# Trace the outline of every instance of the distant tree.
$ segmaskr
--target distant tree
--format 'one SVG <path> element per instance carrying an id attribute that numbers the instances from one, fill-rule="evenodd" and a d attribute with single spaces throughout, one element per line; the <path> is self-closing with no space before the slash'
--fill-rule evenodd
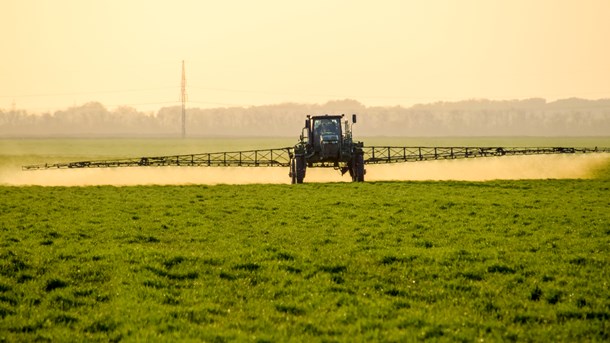
<path id="1" fill-rule="evenodd" d="M 284 103 L 264 106 L 215 108 L 209 109 L 187 108 L 187 135 L 195 136 L 297 136 L 303 126 L 306 115 L 341 114 L 358 114 L 358 134 L 372 136 L 429 136 L 558 135 L 607 135 L 610 131 L 610 99 L 590 100 L 571 98 L 548 103 L 545 99 L 533 98 L 522 100 L 500 101 L 477 99 L 454 102 L 440 102 L 416 105 L 408 108 L 399 106 L 387 107 L 367 107 L 353 99 L 334 100 L 323 104 Z M 91 102 L 51 113 L 36 115 L 20 110 L 0 110 L 0 132 L 3 136 L 62 135 L 66 136 L 117 135 L 123 136 L 156 135 L 179 135 L 181 128 L 181 106 L 162 107 L 157 113 L 147 114 L 125 106 L 110 111 L 98 102 Z"/>

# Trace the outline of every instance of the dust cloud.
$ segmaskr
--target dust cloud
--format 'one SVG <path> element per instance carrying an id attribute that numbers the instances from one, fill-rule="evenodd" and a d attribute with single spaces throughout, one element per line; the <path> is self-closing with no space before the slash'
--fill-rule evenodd
<path id="1" fill-rule="evenodd" d="M 471 181 L 537 179 L 577 179 L 594 177 L 595 172 L 610 163 L 610 154 L 591 154 L 589 155 L 558 155 L 498 157 L 462 160 L 447 160 L 412 163 L 403 163 L 391 165 L 376 165 L 367 167 L 368 180 L 450 180 Z"/>
<path id="2" fill-rule="evenodd" d="M 448 180 L 481 181 L 503 179 L 543 179 L 590 178 L 599 169 L 610 163 L 610 156 L 606 154 L 591 154 L 587 155 L 555 155 L 502 157 L 465 160 L 454 160 L 376 165 L 367 165 L 366 181 L 417 180 Z M 244 184 L 264 183 L 289 184 L 288 168 L 214 167 L 146 167 L 94 169 L 65 169 L 30 171 L 23 171 L 18 168 L 0 168 L 0 185 L 22 186 L 27 185 L 56 186 L 81 186 L 104 185 L 124 186 L 135 185 Z M 309 168 L 306 175 L 306 182 L 351 182 L 349 175 L 341 176 L 339 172 L 331 169 Z"/>

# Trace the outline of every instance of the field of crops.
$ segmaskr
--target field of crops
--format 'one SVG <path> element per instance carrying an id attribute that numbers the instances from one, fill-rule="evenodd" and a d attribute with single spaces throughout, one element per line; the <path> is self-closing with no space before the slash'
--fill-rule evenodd
<path id="1" fill-rule="evenodd" d="M 468 182 L 385 182 L 357 184 L 253 185 L 102 187 L 0 187 L 0 341 L 164 340 L 245 341 L 406 341 L 418 339 L 536 341 L 607 341 L 610 337 L 610 293 L 608 288 L 610 257 L 610 182 L 607 177 L 593 180 L 548 180 Z"/>
<path id="2" fill-rule="evenodd" d="M 0 140 L 0 341 L 259 341 L 402 341 L 425 340 L 470 341 L 606 341 L 610 339 L 610 293 L 608 288 L 610 257 L 610 166 L 607 156 L 572 156 L 507 158 L 408 164 L 408 169 L 391 169 L 389 177 L 412 179 L 411 169 L 434 179 L 436 169 L 461 181 L 477 171 L 502 180 L 482 182 L 452 181 L 282 184 L 137 186 L 115 187 L 126 174 L 135 185 L 162 182 L 191 184 L 188 173 L 211 173 L 213 168 L 179 171 L 115 170 L 94 171 L 60 170 L 27 173 L 20 170 L 22 164 L 78 160 L 289 146 L 292 140 L 48 140 Z M 508 139 L 430 139 L 422 141 L 377 138 L 370 143 L 394 145 L 610 146 L 608 138 L 582 138 L 569 141 L 548 138 Z M 260 176 L 271 171 L 240 168 L 245 177 L 229 181 L 278 182 Z M 14 184 L 54 184 L 53 177 L 58 184 L 110 184 L 105 186 L 75 187 L 10 186 Z M 370 168 L 367 179 L 379 178 L 380 169 Z M 278 170 L 279 182 L 288 182 L 287 171 Z M 237 175 L 237 170 L 219 169 L 218 173 Z M 539 169 L 535 174 L 517 174 L 521 170 Z"/>

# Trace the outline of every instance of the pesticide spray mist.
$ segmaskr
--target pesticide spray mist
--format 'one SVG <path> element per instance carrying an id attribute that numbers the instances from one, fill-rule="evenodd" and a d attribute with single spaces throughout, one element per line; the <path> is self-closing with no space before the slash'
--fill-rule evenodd
<path id="1" fill-rule="evenodd" d="M 366 181 L 438 180 L 450 180 L 481 181 L 503 179 L 543 179 L 592 178 L 598 170 L 610 164 L 610 156 L 606 154 L 591 154 L 587 155 L 558 155 L 502 157 L 465 160 L 453 160 L 377 165 L 367 165 Z M 0 184 L 15 186 L 31 185 L 52 186 L 77 186 L 110 185 L 118 186 L 141 185 L 236 184 L 270 183 L 289 184 L 288 168 L 219 167 L 149 167 L 86 169 L 65 169 L 30 171 L 23 171 L 15 167 L 6 167 L 0 170 Z M 339 172 L 331 169 L 309 168 L 306 175 L 306 182 L 351 182 L 349 175 L 341 176 Z"/>

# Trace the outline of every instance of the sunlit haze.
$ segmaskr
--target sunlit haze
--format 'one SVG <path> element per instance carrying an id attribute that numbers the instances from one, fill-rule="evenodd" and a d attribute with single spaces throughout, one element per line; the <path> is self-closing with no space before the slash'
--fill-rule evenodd
<path id="1" fill-rule="evenodd" d="M 285 102 L 316 103 L 348 98 L 357 100 L 368 106 L 388 106 L 479 98 L 504 99 L 581 97 L 591 99 L 610 98 L 610 48 L 608 43 L 610 0 L 522 0 L 500 1 L 471 0 L 393 1 L 274 1 L 158 1 L 3 0 L 0 4 L 0 40 L 2 47 L 0 70 L 0 109 L 18 108 L 34 112 L 52 111 L 97 100 L 110 108 L 125 105 L 147 111 L 178 104 L 180 97 L 181 61 L 186 61 L 188 107 L 250 106 Z"/>

